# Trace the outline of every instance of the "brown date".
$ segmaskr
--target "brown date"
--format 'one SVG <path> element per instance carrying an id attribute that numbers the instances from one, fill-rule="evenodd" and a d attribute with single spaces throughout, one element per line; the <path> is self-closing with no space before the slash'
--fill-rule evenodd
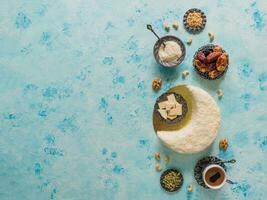
<path id="1" fill-rule="evenodd" d="M 207 57 L 207 62 L 210 63 L 215 62 L 218 58 L 218 57 L 222 55 L 222 52 L 214 52 L 210 53 Z"/>
<path id="2" fill-rule="evenodd" d="M 217 77 L 219 77 L 217 76 L 221 73 L 220 72 L 216 70 L 211 70 L 213 71 L 210 71 L 208 75 L 209 75 L 209 77 L 213 79 Z"/>
<path id="3" fill-rule="evenodd" d="M 207 64 L 207 72 L 208 72 L 212 71 L 216 69 L 216 63 L 209 63 L 211 64 Z"/>
<path id="4" fill-rule="evenodd" d="M 203 73 L 207 72 L 207 66 L 204 64 L 199 60 L 195 60 L 195 62 L 194 62 L 196 67 L 199 71 Z"/>
<path id="5" fill-rule="evenodd" d="M 216 46 L 213 48 L 213 52 L 222 52 L 222 48 L 218 46 Z"/>
<path id="6" fill-rule="evenodd" d="M 226 68 L 228 64 L 228 54 L 224 54 L 226 53 L 223 54 L 218 58 L 216 62 L 216 66 L 217 70 L 221 72 L 224 71 L 225 71 Z"/>
<path id="7" fill-rule="evenodd" d="M 206 61 L 206 57 L 204 53 L 203 52 L 199 52 L 198 54 L 197 52 L 197 59 L 203 63 L 207 62 Z"/>

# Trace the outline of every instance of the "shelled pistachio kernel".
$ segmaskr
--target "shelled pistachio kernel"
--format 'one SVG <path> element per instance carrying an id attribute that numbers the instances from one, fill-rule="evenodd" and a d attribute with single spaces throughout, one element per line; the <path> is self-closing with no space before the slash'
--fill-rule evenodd
<path id="1" fill-rule="evenodd" d="M 224 93 L 222 89 L 218 89 L 216 92 L 218 97 L 221 98 L 223 97 Z"/>
<path id="2" fill-rule="evenodd" d="M 170 158 L 167 154 L 165 157 L 165 161 L 167 165 L 170 161 Z"/>
<path id="3" fill-rule="evenodd" d="M 228 147 L 229 143 L 227 139 L 225 138 L 223 139 L 221 139 L 219 143 L 219 148 L 222 150 L 226 151 Z"/>
<path id="4" fill-rule="evenodd" d="M 187 190 L 189 192 L 193 192 L 193 187 L 190 183 L 190 185 L 188 185 Z"/>
<path id="5" fill-rule="evenodd" d="M 160 159 L 160 154 L 161 153 L 157 152 L 155 154 L 155 158 L 158 162 Z"/>
<path id="6" fill-rule="evenodd" d="M 193 44 L 192 43 L 192 37 L 189 37 L 186 43 L 189 45 Z"/>
<path id="7" fill-rule="evenodd" d="M 160 89 L 162 84 L 162 80 L 160 79 L 154 79 L 152 83 L 152 88 L 156 91 Z"/>
<path id="8" fill-rule="evenodd" d="M 176 30 L 178 30 L 179 26 L 179 25 L 178 21 L 174 21 L 172 25 L 172 27 Z"/>
<path id="9" fill-rule="evenodd" d="M 213 41 L 214 40 L 215 34 L 211 32 L 209 32 L 208 35 L 210 39 L 210 41 Z"/>
<path id="10" fill-rule="evenodd" d="M 182 72 L 182 78 L 184 79 L 189 75 L 189 71 L 187 70 L 186 70 Z"/>
<path id="11" fill-rule="evenodd" d="M 163 25 L 165 30 L 168 31 L 170 30 L 170 26 L 168 22 L 165 21 Z"/>
<path id="12" fill-rule="evenodd" d="M 159 172 L 159 171 L 163 170 L 162 169 L 159 163 L 158 162 L 155 166 L 155 170 Z"/>

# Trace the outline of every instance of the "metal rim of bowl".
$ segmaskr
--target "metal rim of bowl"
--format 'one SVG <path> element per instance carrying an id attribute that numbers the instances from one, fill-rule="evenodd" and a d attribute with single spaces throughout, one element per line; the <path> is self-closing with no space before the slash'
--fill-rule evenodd
<path id="1" fill-rule="evenodd" d="M 164 67 L 168 68 L 172 68 L 177 66 L 182 63 L 185 57 L 186 53 L 186 49 L 184 44 L 181 39 L 178 38 L 178 37 L 170 35 L 168 35 L 163 37 L 162 37 L 158 40 L 157 41 L 154 46 L 153 51 L 153 52 L 155 59 L 157 62 L 158 63 Z M 182 54 L 180 58 L 174 62 L 165 62 L 161 61 L 158 55 L 158 52 L 160 47 L 163 42 L 164 41 L 174 41 L 178 43 L 181 48 Z"/>
<path id="2" fill-rule="evenodd" d="M 195 69 L 196 72 L 203 78 L 209 80 L 215 80 L 220 78 L 227 72 L 229 64 L 229 60 L 228 59 L 228 63 L 224 71 L 216 77 L 214 78 L 209 77 L 207 72 L 203 72 L 205 73 L 199 71 L 195 65 L 194 60 L 195 62 L 198 53 L 205 50 L 210 50 L 214 48 L 215 46 L 219 46 L 220 45 L 208 44 L 206 45 L 205 45 L 199 48 L 195 53 L 193 57 L 193 65 Z M 226 52 L 223 48 L 222 51 L 223 53 L 227 53 Z"/>
<path id="3" fill-rule="evenodd" d="M 154 106 L 154 114 L 155 112 L 158 117 L 159 115 L 160 120 L 167 123 L 168 124 L 175 124 L 180 122 L 184 119 L 187 114 L 188 110 L 188 106 L 186 101 L 181 94 L 180 94 L 173 92 L 167 92 L 158 97 Z M 175 97 L 178 103 L 180 103 L 177 98 L 179 95 L 179 98 L 185 103 L 181 105 L 183 106 L 182 108 L 184 113 L 180 116 L 182 117 L 176 117 L 176 118 L 172 120 L 168 119 L 164 119 L 157 110 L 158 109 L 158 103 L 162 101 L 166 100 L 167 96 L 173 94 L 174 94 Z"/>
<path id="4" fill-rule="evenodd" d="M 184 26 L 187 31 L 191 33 L 195 34 L 199 33 L 204 30 L 207 20 L 205 13 L 201 10 L 196 8 L 191 8 L 193 9 L 190 9 L 184 14 L 183 21 Z M 190 13 L 192 12 L 197 12 L 201 13 L 201 16 L 203 20 L 202 23 L 202 25 L 198 27 L 190 27 L 188 23 L 187 22 L 187 18 L 189 14 Z"/>
<path id="5" fill-rule="evenodd" d="M 160 177 L 160 182 L 161 186 L 165 191 L 170 192 L 174 192 L 178 190 L 182 187 L 184 181 L 183 176 L 180 170 L 172 168 L 173 169 L 168 169 L 163 172 Z M 174 190 L 171 191 L 169 190 L 165 187 L 164 188 L 163 179 L 164 177 L 167 173 L 172 172 L 172 171 L 178 174 L 179 174 L 179 176 L 181 180 L 180 184 L 176 186 Z"/>

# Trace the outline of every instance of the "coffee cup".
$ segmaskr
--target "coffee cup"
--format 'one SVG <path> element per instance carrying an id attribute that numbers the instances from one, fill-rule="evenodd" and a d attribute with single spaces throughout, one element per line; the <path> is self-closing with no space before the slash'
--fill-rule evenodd
<path id="1" fill-rule="evenodd" d="M 203 170 L 202 177 L 205 184 L 208 188 L 213 189 L 219 189 L 223 187 L 226 182 L 227 178 L 226 177 L 226 173 L 224 169 L 224 168 L 217 164 L 213 164 L 209 165 Z"/>

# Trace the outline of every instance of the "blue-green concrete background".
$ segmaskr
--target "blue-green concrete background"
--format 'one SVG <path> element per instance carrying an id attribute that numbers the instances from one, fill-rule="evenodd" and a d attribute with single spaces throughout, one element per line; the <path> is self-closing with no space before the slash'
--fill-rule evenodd
<path id="1" fill-rule="evenodd" d="M 133 199 L 148 200 L 152 199 L 221 200 L 247 199 L 252 200 L 265 200 L 267 193 L 267 131 L 267 105 L 267 0 L 238 0 L 234 1 L 218 0 L 179 0 L 158 1 L 146 0 L 75 0 L 40 1 L 28 0 L 1 0 L 0 7 L 0 200 L 34 200 L 53 199 L 72 200 Z M 218 138 L 210 149 L 197 155 L 182 156 L 169 151 L 158 142 L 152 127 L 152 112 L 155 99 L 163 92 L 176 84 L 191 84 L 207 90 L 217 101 L 221 109 L 222 123 Z M 182 17 L 186 10 L 193 7 L 201 8 L 207 15 L 207 24 L 203 33 L 193 36 L 193 44 L 187 47 L 186 60 L 175 70 L 166 70 L 156 64 L 152 54 L 152 49 L 156 39 L 145 27 L 150 22 L 161 36 L 166 34 L 162 27 L 163 21 L 179 20 L 180 26 L 178 32 L 172 29 L 170 33 L 186 41 L 189 35 L 182 26 Z M 230 67 L 224 78 L 217 81 L 204 81 L 192 69 L 192 56 L 199 47 L 209 42 L 207 34 L 210 30 L 215 33 L 214 43 L 221 44 L 230 55 Z M 197 186 L 193 178 L 193 168 L 196 161 L 204 155 L 217 155 L 224 159 L 236 158 L 238 163 L 229 167 L 229 179 L 238 182 L 234 185 L 227 185 L 219 191 L 208 191 Z M 171 163 L 166 167 L 177 167 L 183 171 L 185 183 L 179 192 L 167 195 L 160 187 L 159 182 L 160 173 L 155 172 L 154 152 L 171 155 Z M 155 94 L 151 88 L 151 81 L 157 77 L 163 78 L 163 88 Z M 230 142 L 230 148 L 224 153 L 218 150 L 218 140 L 226 136 Z M 225 94 L 221 100 L 217 100 L 216 93 L 217 88 L 222 88 Z M 190 70 L 190 75 L 185 81 L 181 77 L 182 70 Z M 186 190 L 186 186 L 191 183 L 194 187 L 194 192 L 189 195 Z M 166 168 L 163 161 L 162 166 Z"/>

